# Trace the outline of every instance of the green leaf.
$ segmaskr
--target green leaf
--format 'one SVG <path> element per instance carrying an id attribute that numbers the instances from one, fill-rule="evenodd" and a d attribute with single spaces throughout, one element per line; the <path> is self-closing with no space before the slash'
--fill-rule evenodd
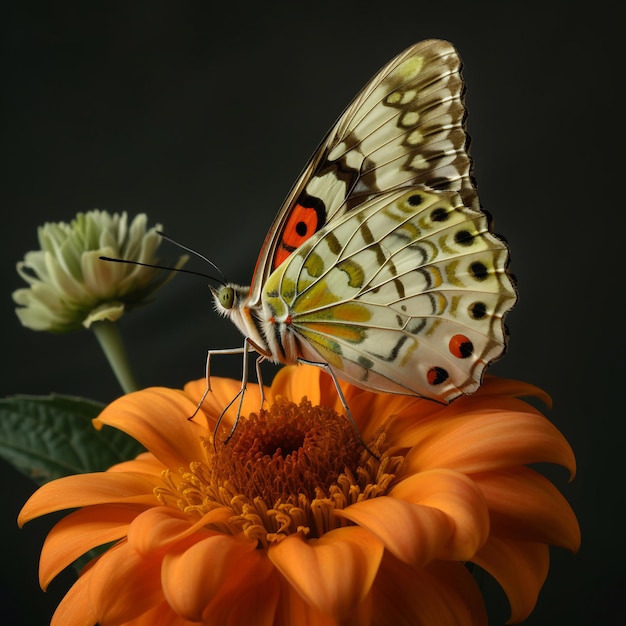
<path id="1" fill-rule="evenodd" d="M 53 479 L 72 474 L 107 470 L 112 465 L 133 458 L 143 450 L 140 444 L 124 433 L 113 428 L 105 426 L 99 431 L 95 429 L 91 422 L 105 406 L 92 400 L 53 394 L 49 396 L 16 396 L 0 399 L 0 456 L 40 485 Z"/>

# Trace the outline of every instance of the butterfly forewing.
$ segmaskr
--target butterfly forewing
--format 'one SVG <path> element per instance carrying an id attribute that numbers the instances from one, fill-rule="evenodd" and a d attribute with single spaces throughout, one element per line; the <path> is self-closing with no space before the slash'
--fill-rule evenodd
<path id="1" fill-rule="evenodd" d="M 459 191 L 466 206 L 478 209 L 478 202 L 471 177 L 471 162 L 466 149 L 468 141 L 464 128 L 464 86 L 460 74 L 460 60 L 453 46 L 446 41 L 430 40 L 414 45 L 385 66 L 358 95 L 326 137 L 292 189 L 267 236 L 256 266 L 251 287 L 251 305 L 259 306 L 262 287 L 271 273 L 301 245 L 324 225 L 358 206 L 371 196 L 403 186 L 424 185 L 434 189 L 449 189 Z"/>
<path id="2" fill-rule="evenodd" d="M 362 387 L 378 391 L 419 395 L 445 401 L 476 390 L 485 366 L 503 352 L 505 340 L 502 318 L 515 302 L 515 292 L 506 271 L 507 253 L 504 243 L 489 233 L 485 215 L 464 206 L 460 193 L 429 191 L 417 188 L 380 194 L 322 228 L 269 278 L 264 290 L 266 314 L 274 317 L 277 324 L 286 323 L 297 337 L 299 350 L 306 360 L 327 362 L 337 376 Z"/>

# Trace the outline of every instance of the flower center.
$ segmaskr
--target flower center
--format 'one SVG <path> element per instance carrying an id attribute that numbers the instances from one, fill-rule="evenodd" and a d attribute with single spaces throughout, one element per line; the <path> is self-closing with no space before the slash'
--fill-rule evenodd
<path id="1" fill-rule="evenodd" d="M 297 532 L 309 537 L 319 537 L 334 528 L 351 524 L 347 520 L 335 515 L 335 511 L 358 501 L 383 495 L 400 469 L 403 458 L 384 455 L 384 430 L 381 430 L 368 446 L 375 456 L 364 449 L 348 420 L 331 409 L 312 405 L 305 397 L 298 405 L 283 398 L 278 398 L 268 411 L 263 410 L 246 418 L 242 416 L 230 441 L 215 448 L 212 441 L 205 441 L 207 460 L 192 463 L 188 470 L 181 471 L 180 481 L 169 475 L 170 495 L 174 488 L 178 507 L 190 514 L 202 515 L 217 507 L 229 507 L 233 512 L 228 528 L 218 527 L 221 532 L 244 533 L 264 546 Z"/>

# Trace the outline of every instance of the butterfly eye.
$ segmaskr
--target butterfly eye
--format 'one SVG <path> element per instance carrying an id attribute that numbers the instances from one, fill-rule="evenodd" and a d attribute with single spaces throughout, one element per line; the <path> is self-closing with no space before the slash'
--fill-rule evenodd
<path id="1" fill-rule="evenodd" d="M 221 305 L 224 309 L 230 309 L 234 306 L 235 294 L 233 287 L 225 286 L 219 290 L 218 294 L 218 298 Z"/>

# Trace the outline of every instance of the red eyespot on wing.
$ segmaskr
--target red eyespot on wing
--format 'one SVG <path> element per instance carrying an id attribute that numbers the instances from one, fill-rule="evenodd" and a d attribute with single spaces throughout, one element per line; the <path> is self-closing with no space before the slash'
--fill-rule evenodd
<path id="1" fill-rule="evenodd" d="M 297 248 L 313 234 L 317 231 L 318 219 L 317 213 L 313 207 L 305 207 L 300 204 L 296 204 L 290 215 L 283 232 L 282 241 L 286 246 Z"/>
<path id="2" fill-rule="evenodd" d="M 306 207 L 301 204 L 296 204 L 292 210 L 284 227 L 281 238 L 275 253 L 272 265 L 272 269 L 276 269 L 289 255 L 311 237 L 321 227 L 319 211 L 313 207 Z"/>
<path id="3" fill-rule="evenodd" d="M 457 334 L 450 339 L 449 346 L 450 353 L 457 358 L 467 358 L 472 355 L 474 348 L 470 339 L 462 334 Z"/>
<path id="4" fill-rule="evenodd" d="M 446 381 L 449 377 L 449 373 L 444 369 L 440 367 L 432 367 L 427 373 L 427 378 L 429 385 L 436 386 Z"/>

